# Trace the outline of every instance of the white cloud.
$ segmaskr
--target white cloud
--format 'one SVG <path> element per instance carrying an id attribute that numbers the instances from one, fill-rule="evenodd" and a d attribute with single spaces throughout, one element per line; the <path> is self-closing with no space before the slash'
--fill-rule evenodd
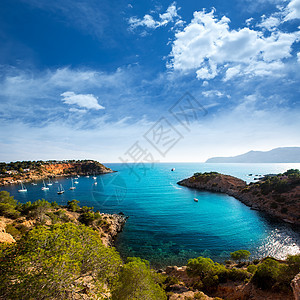
<path id="1" fill-rule="evenodd" d="M 97 98 L 92 94 L 75 94 L 74 92 L 68 91 L 61 94 L 62 98 L 62 101 L 67 104 L 74 105 L 76 105 L 83 108 L 99 110 L 104 109 L 104 107 L 99 104 Z"/>
<path id="2" fill-rule="evenodd" d="M 155 20 L 153 16 L 146 14 L 142 19 L 135 17 L 131 17 L 128 22 L 130 26 L 130 29 L 133 30 L 137 28 L 138 27 L 144 27 L 148 28 L 153 29 L 163 26 L 165 26 L 169 23 L 176 22 L 177 25 L 181 25 L 183 23 L 177 23 L 180 21 L 180 17 L 178 14 L 178 9 L 175 2 L 173 2 L 167 9 L 165 13 L 161 14 L 159 14 L 159 19 Z"/>
<path id="3" fill-rule="evenodd" d="M 254 19 L 255 18 L 252 17 L 248 18 L 245 22 L 247 26 L 250 26 L 252 22 Z"/>
<path id="4" fill-rule="evenodd" d="M 222 80 L 227 81 L 240 74 L 241 67 L 242 66 L 238 65 L 237 66 L 229 68 L 226 71 L 225 78 Z"/>
<path id="5" fill-rule="evenodd" d="M 264 14 L 262 17 L 262 22 L 256 26 L 263 28 L 264 28 L 270 31 L 273 31 L 277 29 L 277 28 L 281 23 L 281 22 L 280 18 L 274 16 L 274 15 L 267 18 Z"/>
<path id="6" fill-rule="evenodd" d="M 300 52 L 298 52 L 297 55 L 297 60 L 300 64 Z"/>
<path id="7" fill-rule="evenodd" d="M 74 113 L 78 113 L 82 114 L 87 113 L 87 110 L 84 109 L 70 108 L 69 111 Z"/>
<path id="8" fill-rule="evenodd" d="M 217 90 L 208 90 L 210 91 L 206 91 L 202 92 L 202 95 L 206 97 L 219 97 L 219 98 L 224 96 L 224 93 L 221 92 Z"/>
<path id="9" fill-rule="evenodd" d="M 300 17 L 300 0 L 292 0 L 288 5 L 286 11 L 287 14 L 285 18 L 286 21 L 295 19 L 299 19 Z"/>
<path id="10" fill-rule="evenodd" d="M 249 74 L 250 76 L 257 75 L 273 74 L 269 71 L 283 67 L 282 60 L 291 56 L 292 46 L 300 37 L 300 31 L 291 33 L 284 33 L 278 30 L 274 32 L 269 36 L 264 36 L 262 32 L 245 27 L 237 30 L 229 28 L 230 19 L 224 16 L 220 19 L 215 18 L 214 11 L 208 13 L 204 11 L 194 12 L 194 17 L 191 22 L 182 30 L 176 33 L 170 56 L 171 60 L 167 66 L 177 71 L 187 72 L 195 69 L 198 79 L 207 80 L 212 79 L 219 75 L 221 72 L 225 71 L 225 81 L 237 75 Z M 254 66 L 260 66 L 260 72 L 255 70 Z"/>

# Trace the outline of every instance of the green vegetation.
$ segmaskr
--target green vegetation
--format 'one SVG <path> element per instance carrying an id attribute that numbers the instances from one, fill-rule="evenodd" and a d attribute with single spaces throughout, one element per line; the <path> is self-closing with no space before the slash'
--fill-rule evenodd
<path id="1" fill-rule="evenodd" d="M 114 279 L 118 273 L 121 265 L 121 260 L 117 252 L 112 248 L 107 248 L 103 246 L 98 234 L 91 229 L 83 225 L 70 224 L 64 224 L 54 225 L 50 229 L 40 226 L 32 230 L 26 235 L 16 244 L 4 250 L 4 253 L 0 261 L 0 295 L 6 299 L 46 299 L 55 298 L 64 299 L 69 295 L 73 294 L 82 288 L 82 280 L 85 276 L 89 275 L 94 286 L 94 290 L 97 295 L 104 291 L 104 284 L 114 285 Z"/>
<path id="2" fill-rule="evenodd" d="M 284 261 L 279 261 L 273 258 L 267 258 L 261 261 L 255 260 L 250 264 L 248 263 L 240 264 L 236 267 L 230 264 L 224 265 L 214 262 L 209 258 L 200 257 L 188 260 L 187 269 L 188 275 L 193 278 L 197 278 L 197 281 L 193 284 L 193 288 L 207 292 L 213 292 L 217 289 L 219 284 L 224 283 L 228 281 L 239 282 L 243 281 L 246 282 L 250 281 L 257 287 L 265 290 L 269 290 L 275 292 L 292 293 L 290 284 L 292 279 L 300 272 L 300 254 L 297 255 L 290 256 Z M 250 253 L 244 249 L 231 253 L 231 257 L 234 256 L 236 260 L 245 259 L 249 257 Z"/>
<path id="3" fill-rule="evenodd" d="M 253 185 L 257 187 L 258 187 L 263 195 L 267 195 L 272 192 L 274 192 L 280 194 L 287 192 L 294 188 L 295 186 L 300 184 L 300 171 L 297 169 L 291 169 L 283 173 L 273 176 L 266 176 L 261 180 Z"/>
<path id="4" fill-rule="evenodd" d="M 17 242 L 10 245 L 0 244 L 0 299 L 70 299 L 79 298 L 87 295 L 89 299 L 106 298 L 109 292 L 112 300 L 136 300 L 140 299 L 155 300 L 167 300 L 166 290 L 170 294 L 174 285 L 181 285 L 180 280 L 176 277 L 161 275 L 151 269 L 148 261 L 138 258 L 128 258 L 124 264 L 114 248 L 106 247 L 101 243 L 101 237 L 110 225 L 110 220 L 98 212 L 94 212 L 92 207 L 80 207 L 77 200 L 69 201 L 66 207 L 60 206 L 56 202 L 50 203 L 44 199 L 22 204 L 17 201 L 6 192 L 0 192 L 0 215 L 12 219 L 6 227 L 6 232 L 11 234 Z M 261 289 L 278 292 L 291 293 L 290 281 L 300 272 L 300 255 L 289 256 L 286 261 L 279 261 L 273 258 L 269 258 L 247 262 L 251 253 L 245 249 L 230 253 L 231 259 L 239 263 L 230 262 L 225 265 L 215 262 L 209 258 L 201 257 L 190 259 L 187 264 L 187 273 L 192 279 L 189 288 L 214 294 L 220 284 L 228 282 L 248 282 Z M 28 220 L 33 220 L 36 225 L 31 230 L 22 223 Z M 201 299 L 204 295 L 200 292 L 195 295 L 194 299 Z M 290 172 L 288 176 L 295 176 L 295 172 Z"/>
<path id="5" fill-rule="evenodd" d="M 205 183 L 212 179 L 218 177 L 216 176 L 221 175 L 217 172 L 206 172 L 202 173 L 198 172 L 193 174 L 195 175 L 192 178 L 192 180 L 197 181 L 205 182 Z"/>
<path id="6" fill-rule="evenodd" d="M 187 266 L 187 271 L 188 275 L 192 277 L 199 276 L 200 280 L 195 284 L 194 283 L 194 288 L 199 289 L 203 289 L 204 291 L 211 292 L 217 289 L 217 288 L 220 283 L 224 283 L 229 280 L 236 281 L 243 281 L 250 278 L 251 274 L 247 270 L 235 268 L 229 268 L 221 264 L 212 261 L 210 258 L 199 257 L 197 258 L 189 260 Z"/>
<path id="7" fill-rule="evenodd" d="M 249 257 L 251 253 L 249 251 L 245 250 L 237 250 L 237 251 L 230 253 L 231 259 L 236 260 L 234 261 L 239 261 L 239 262 L 243 260 L 247 260 Z"/>
<path id="8" fill-rule="evenodd" d="M 133 258 L 128 258 L 128 262 L 123 266 L 119 275 L 119 280 L 117 286 L 114 290 L 112 294 L 112 300 L 138 300 L 142 299 L 153 300 L 166 300 L 167 298 L 165 293 L 161 286 L 158 284 L 161 280 L 158 275 L 151 270 L 148 262 L 139 258 Z"/>

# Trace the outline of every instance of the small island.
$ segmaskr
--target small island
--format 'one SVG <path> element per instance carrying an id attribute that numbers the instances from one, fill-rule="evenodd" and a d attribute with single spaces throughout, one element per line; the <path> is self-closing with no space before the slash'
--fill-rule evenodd
<path id="1" fill-rule="evenodd" d="M 22 182 L 28 182 L 50 178 L 60 177 L 67 176 L 83 176 L 96 175 L 110 173 L 115 172 L 97 161 L 91 160 L 66 160 L 62 161 L 52 160 L 47 161 L 20 161 L 8 163 L 0 162 L 0 185 L 14 184 Z"/>
<path id="2" fill-rule="evenodd" d="M 216 172 L 202 173 L 196 173 L 191 177 L 178 182 L 179 185 L 213 192 L 227 193 L 226 194 L 234 197 L 253 209 L 261 211 L 289 223 L 299 226 L 300 224 L 300 171 L 296 169 L 291 169 L 281 174 L 273 175 L 266 175 L 258 180 L 257 182 L 248 184 L 244 181 L 238 178 L 228 175 L 221 174 Z"/>

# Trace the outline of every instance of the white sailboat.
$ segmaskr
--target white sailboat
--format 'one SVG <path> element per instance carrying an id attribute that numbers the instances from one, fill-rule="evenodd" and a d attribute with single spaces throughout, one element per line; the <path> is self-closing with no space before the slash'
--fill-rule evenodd
<path id="1" fill-rule="evenodd" d="M 53 184 L 51 180 L 50 179 L 49 177 L 49 182 L 47 184 L 48 186 L 52 186 Z"/>
<path id="2" fill-rule="evenodd" d="M 18 190 L 18 192 L 27 192 L 27 190 L 25 186 L 24 186 L 22 182 L 21 183 L 21 189 Z"/>
<path id="3" fill-rule="evenodd" d="M 49 187 L 46 187 L 46 185 L 43 179 L 43 188 L 42 186 L 41 190 L 49 190 Z"/>
<path id="4" fill-rule="evenodd" d="M 72 181 L 72 186 L 68 189 L 72 190 L 75 190 L 76 188 L 73 183 L 73 178 L 71 179 Z"/>
<path id="5" fill-rule="evenodd" d="M 58 189 L 57 195 L 58 194 L 63 194 L 64 192 L 64 190 L 61 183 L 60 186 Z"/>

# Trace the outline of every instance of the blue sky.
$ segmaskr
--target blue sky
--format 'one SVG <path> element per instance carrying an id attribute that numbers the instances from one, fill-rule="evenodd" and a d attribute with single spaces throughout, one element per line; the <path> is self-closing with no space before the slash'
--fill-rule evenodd
<path id="1" fill-rule="evenodd" d="M 119 162 L 120 159 L 134 161 L 138 158 L 128 157 L 129 150 L 136 143 L 157 161 L 203 161 L 212 156 L 235 155 L 251 150 L 265 150 L 285 146 L 300 146 L 299 96 L 300 38 L 300 0 L 176 1 L 128 1 L 66 0 L 62 1 L 26 0 L 1 0 L 0 7 L 0 115 L 1 132 L 0 153 L 2 161 L 53 159 L 79 159 L 90 158 L 105 162 Z M 144 136 L 154 128 L 163 117 L 170 130 L 178 140 L 170 145 L 167 152 L 160 150 Z M 196 118 L 192 113 L 187 127 L 169 111 L 187 92 L 201 107 Z"/>

